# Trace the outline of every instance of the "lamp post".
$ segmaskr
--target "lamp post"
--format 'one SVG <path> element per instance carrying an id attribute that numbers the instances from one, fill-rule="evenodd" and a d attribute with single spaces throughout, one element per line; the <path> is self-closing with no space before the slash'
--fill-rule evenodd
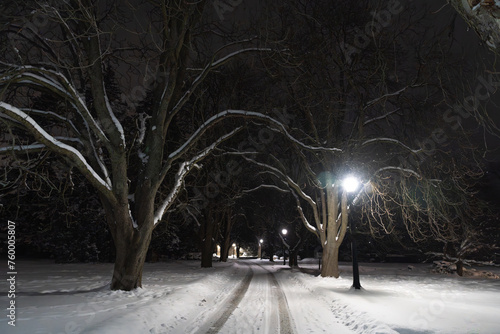
<path id="1" fill-rule="evenodd" d="M 356 241 L 354 237 L 354 225 L 351 219 L 349 222 L 350 229 L 351 243 L 352 258 L 353 274 L 353 286 L 356 290 L 361 288 L 359 274 L 359 268 L 358 264 L 357 255 Z M 343 180 L 342 185 L 343 190 L 347 192 L 353 192 L 357 190 L 359 186 L 359 180 L 353 176 L 348 176 Z"/>
<path id="2" fill-rule="evenodd" d="M 233 248 L 233 258 L 236 258 L 236 244 L 234 243 L 232 244 Z"/>
<path id="3" fill-rule="evenodd" d="M 259 242 L 258 257 L 260 257 L 261 261 L 262 259 L 262 249 L 263 239 L 260 239 Z"/>
<path id="4" fill-rule="evenodd" d="M 286 264 L 285 259 L 286 259 L 285 254 L 285 237 L 288 231 L 286 230 L 288 229 L 282 229 L 281 234 L 282 232 L 283 238 L 283 265 L 285 265 Z"/>

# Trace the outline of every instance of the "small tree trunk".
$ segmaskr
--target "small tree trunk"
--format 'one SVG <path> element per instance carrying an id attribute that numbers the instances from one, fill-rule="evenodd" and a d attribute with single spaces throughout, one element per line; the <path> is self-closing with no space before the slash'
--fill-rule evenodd
<path id="1" fill-rule="evenodd" d="M 212 226 L 209 226 L 214 222 L 207 222 L 202 225 L 209 225 L 205 227 L 205 233 L 202 234 L 200 249 L 201 253 L 201 268 L 211 268 L 212 266 L 213 252 L 214 248 L 214 244 L 212 236 Z"/>
<path id="2" fill-rule="evenodd" d="M 229 211 L 226 216 L 226 223 L 224 231 L 223 240 L 223 242 L 221 246 L 221 254 L 220 261 L 223 262 L 227 262 L 228 256 L 229 256 L 230 242 L 230 237 L 232 226 L 231 215 L 231 211 Z"/>
<path id="3" fill-rule="evenodd" d="M 227 262 L 228 257 L 229 255 L 230 243 L 230 239 L 228 238 L 226 239 L 225 239 L 223 244 L 222 245 L 221 250 L 221 254 L 220 261 L 223 262 Z"/>
<path id="4" fill-rule="evenodd" d="M 211 232 L 212 228 L 209 226 L 205 234 L 205 238 L 202 240 L 201 245 L 201 267 L 204 268 L 211 268 L 213 264 L 213 258 L 214 244 Z"/>
<path id="5" fill-rule="evenodd" d="M 213 265 L 213 245 L 211 241 L 207 242 L 208 241 L 204 241 L 203 243 L 201 255 L 201 267 L 204 268 L 211 268 Z"/>
<path id="6" fill-rule="evenodd" d="M 274 248 L 273 244 L 269 244 L 268 248 L 267 248 L 269 252 L 269 260 L 270 262 L 274 262 Z"/>
<path id="7" fill-rule="evenodd" d="M 298 261 L 297 257 L 298 257 L 297 251 L 291 251 L 289 257 L 289 266 L 292 267 L 298 267 Z"/>
<path id="8" fill-rule="evenodd" d="M 456 263 L 457 273 L 459 276 L 463 276 L 463 271 L 464 267 L 463 266 L 463 262 L 462 260 L 458 260 Z"/>

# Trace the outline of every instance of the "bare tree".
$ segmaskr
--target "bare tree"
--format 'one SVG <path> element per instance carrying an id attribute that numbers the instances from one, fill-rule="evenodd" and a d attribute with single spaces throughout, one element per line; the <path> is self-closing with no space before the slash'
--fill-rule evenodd
<path id="1" fill-rule="evenodd" d="M 500 5 L 495 0 L 447 0 L 447 4 L 450 4 L 461 16 L 476 32 L 481 40 L 486 44 L 491 51 L 498 54 L 498 50 L 500 46 Z"/>
<path id="2" fill-rule="evenodd" d="M 473 127 L 460 126 L 449 120 L 451 116 L 461 115 L 465 118 L 481 114 L 479 106 L 466 106 L 467 84 L 458 84 L 470 75 L 465 64 L 451 52 L 452 42 L 446 29 L 434 31 L 425 26 L 431 21 L 424 10 L 405 8 L 392 2 L 357 2 L 339 1 L 329 5 L 317 3 L 304 6 L 299 0 L 296 5 L 284 6 L 281 22 L 293 21 L 298 29 L 290 28 L 288 42 L 295 58 L 282 59 L 284 67 L 269 65 L 269 73 L 288 82 L 282 94 L 289 96 L 289 107 L 297 117 L 290 126 L 291 133 L 300 140 L 300 145 L 292 145 L 293 150 L 285 150 L 275 144 L 273 155 L 245 159 L 264 169 L 275 180 L 280 181 L 282 190 L 288 190 L 296 197 L 296 205 L 305 226 L 318 237 L 323 248 L 322 276 L 339 276 L 338 259 L 339 249 L 349 229 L 349 212 L 357 205 L 364 211 L 363 221 L 376 233 L 391 233 L 399 223 L 414 240 L 422 238 L 450 239 L 463 223 L 477 219 L 481 210 L 475 205 L 473 185 L 482 174 L 473 146 L 468 140 Z M 348 175 L 357 175 L 363 182 L 355 194 L 349 195 L 342 186 L 342 179 Z M 417 45 L 408 45 L 409 41 L 421 40 Z"/>
<path id="3" fill-rule="evenodd" d="M 194 2 L 178 1 L 137 1 L 116 6 L 115 2 L 86 0 L 53 3 L 43 1 L 9 2 L 0 33 L 3 48 L 0 63 L 0 117 L 3 129 L 11 129 L 11 135 L 5 137 L 0 150 L 2 154 L 19 151 L 49 150 L 79 171 L 98 192 L 116 248 L 116 257 L 111 289 L 130 290 L 141 286 L 143 265 L 153 229 L 160 223 L 182 189 L 185 176 L 218 145 L 237 133 L 241 127 L 235 126 L 219 136 L 205 139 L 206 146 L 196 144 L 225 118 L 250 116 L 243 111 L 227 111 L 211 115 L 189 109 L 187 104 L 210 72 L 222 66 L 232 59 L 249 52 L 269 51 L 252 45 L 251 40 L 213 38 L 212 43 L 221 46 L 207 55 L 195 46 L 207 37 L 212 8 L 203 1 Z M 38 107 L 37 100 L 43 96 L 52 100 L 51 107 Z M 189 128 L 179 126 L 183 118 L 192 122 Z M 215 25 L 215 37 L 226 33 Z M 138 104 L 149 95 L 148 103 Z M 161 185 L 166 185 L 168 190 L 160 191 Z"/>

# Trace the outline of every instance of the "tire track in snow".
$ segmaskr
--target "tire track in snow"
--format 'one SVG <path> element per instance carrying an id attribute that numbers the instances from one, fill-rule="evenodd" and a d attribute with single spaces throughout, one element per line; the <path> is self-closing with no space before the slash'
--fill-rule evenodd
<path id="1" fill-rule="evenodd" d="M 253 276 L 253 271 L 250 267 L 249 270 L 238 288 L 234 292 L 232 298 L 226 302 L 222 314 L 218 316 L 217 320 L 212 324 L 208 326 L 208 330 L 203 328 L 202 328 L 195 333 L 204 334 L 214 334 L 219 332 L 226 322 L 243 298 L 252 280 Z"/>
<path id="2" fill-rule="evenodd" d="M 252 261 L 253 262 L 245 263 L 253 267 L 254 277 L 246 294 L 239 306 L 232 314 L 225 325 L 220 329 L 220 333 L 238 333 L 289 334 L 298 333 L 291 317 L 286 296 L 281 286 L 273 273 L 261 265 Z"/>
<path id="3" fill-rule="evenodd" d="M 256 331 L 266 333 L 292 334 L 297 332 L 291 318 L 286 296 L 274 274 L 259 264 L 240 262 L 251 267 L 238 288 L 232 293 L 232 297 L 225 303 L 225 306 L 216 312 L 217 316 L 215 321 L 209 322 L 196 330 L 196 334 L 207 333 L 212 334 L 241 329 L 241 326 L 249 325 L 247 315 L 243 315 L 235 311 L 240 308 L 243 310 L 248 308 L 248 303 L 257 303 L 260 305 L 252 304 L 253 312 L 257 309 L 267 309 L 266 320 L 260 325 L 265 325 L 265 328 L 244 328 L 252 333 Z M 249 289 L 256 293 L 255 289 L 264 289 L 258 292 L 265 296 L 256 296 L 263 299 L 257 300 L 247 293 L 251 283 L 253 288 Z M 251 266 L 258 266 L 259 269 L 255 268 L 259 276 L 254 280 L 254 271 Z M 233 327 L 235 322 L 240 326 Z M 244 298 L 247 299 L 241 304 Z M 231 316 L 231 321 L 227 321 Z"/>
<path id="4" fill-rule="evenodd" d="M 275 296 L 278 301 L 279 311 L 279 323 L 280 333 L 285 334 L 295 333 L 295 331 L 291 319 L 287 301 L 285 294 L 281 288 L 276 278 L 272 272 L 268 272 L 268 276 L 270 280 Z"/>

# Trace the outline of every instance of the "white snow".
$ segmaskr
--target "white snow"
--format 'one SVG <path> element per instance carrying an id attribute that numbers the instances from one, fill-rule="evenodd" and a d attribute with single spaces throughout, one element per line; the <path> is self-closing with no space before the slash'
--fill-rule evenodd
<path id="1" fill-rule="evenodd" d="M 409 147 L 402 142 L 398 140 L 391 138 L 382 137 L 380 138 L 375 138 L 367 140 L 361 144 L 361 146 L 365 146 L 369 144 L 376 143 L 390 143 L 395 144 L 402 147 L 407 150 L 415 154 L 416 154 L 422 151 L 422 148 L 417 149 L 413 149 Z"/>
<path id="2" fill-rule="evenodd" d="M 130 292 L 110 291 L 108 285 L 113 269 L 113 264 L 55 264 L 49 261 L 16 261 L 18 276 L 16 291 L 16 327 L 9 326 L 5 315 L 0 318 L 0 333 L 139 333 L 206 333 L 211 329 L 215 320 L 228 309 L 232 297 L 242 281 L 253 271 L 253 277 L 238 306 L 230 308 L 231 313 L 220 329 L 220 333 L 276 333 L 280 325 L 280 310 L 277 299 L 278 293 L 284 292 L 291 325 L 295 333 L 454 333 L 497 333 L 500 326 L 500 280 L 440 275 L 431 273 L 429 264 L 360 264 L 362 290 L 351 290 L 350 264 L 341 265 L 342 274 L 339 279 L 318 277 L 283 266 L 281 261 L 271 263 L 267 260 L 231 260 L 227 263 L 214 262 L 214 268 L 205 269 L 199 268 L 199 261 L 175 261 L 145 264 L 142 288 Z M 319 266 L 316 259 L 300 261 L 301 267 L 311 272 Z M 0 295 L 0 305 L 8 306 L 7 293 Z M 3 282 L 3 291 L 7 291 L 7 284 Z"/>
<path id="3" fill-rule="evenodd" d="M 124 131 L 122 126 L 118 119 L 116 117 L 111 106 L 108 98 L 106 93 L 104 93 L 104 100 L 105 98 L 106 107 L 111 119 L 120 135 L 120 139 L 122 143 L 123 147 L 125 147 L 125 140 Z M 104 88 L 104 83 L 103 86 Z"/>
<path id="4" fill-rule="evenodd" d="M 37 150 L 45 148 L 46 146 L 42 144 L 32 144 L 30 145 L 19 145 L 3 147 L 0 147 L 0 152 L 14 151 L 33 150 Z"/>
<path id="5" fill-rule="evenodd" d="M 167 197 L 162 201 L 160 206 L 155 212 L 154 221 L 154 225 L 160 222 L 164 214 L 172 204 L 177 197 L 177 195 L 181 189 L 184 181 L 184 179 L 193 168 L 198 168 L 200 167 L 197 163 L 203 159 L 207 156 L 222 142 L 231 137 L 236 133 L 241 130 L 242 127 L 237 127 L 230 132 L 220 137 L 215 141 L 211 144 L 203 149 L 203 150 L 188 161 L 182 162 L 176 175 L 175 183 Z M 164 174 L 166 170 L 162 171 Z"/>
<path id="6" fill-rule="evenodd" d="M 146 131 L 146 120 L 152 117 L 143 112 L 139 114 L 139 119 L 140 125 L 138 128 L 139 131 L 139 135 L 137 141 L 138 145 L 141 145 L 143 142 L 145 137 Z"/>
<path id="7" fill-rule="evenodd" d="M 138 225 L 136 220 L 134 218 L 131 211 L 130 204 L 128 204 L 128 209 L 129 215 L 133 225 L 134 229 L 138 230 Z"/>
<path id="8" fill-rule="evenodd" d="M 137 154 L 139 158 L 142 162 L 143 165 L 146 165 L 147 164 L 149 160 L 149 156 L 148 155 L 144 153 L 139 149 L 137 153 Z"/>
<path id="9" fill-rule="evenodd" d="M 9 65 L 16 68 L 22 72 L 22 73 L 16 76 L 18 82 L 25 82 L 32 83 L 46 87 L 56 92 L 61 96 L 68 99 L 70 101 L 74 100 L 77 104 L 71 103 L 75 109 L 82 117 L 87 124 L 90 122 L 93 130 L 99 138 L 105 142 L 109 141 L 108 139 L 91 114 L 86 105 L 83 97 L 78 92 L 68 79 L 60 72 L 55 71 L 41 67 L 29 66 L 31 65 L 18 66 L 10 63 Z M 8 77 L 3 79 L 5 80 L 12 79 Z M 40 72 L 43 76 L 36 74 Z M 61 82 L 56 82 L 56 78 Z M 117 126 L 121 126 L 119 123 Z M 35 73 L 28 72 L 30 71 Z"/>
<path id="10" fill-rule="evenodd" d="M 207 120 L 192 134 L 190 138 L 183 143 L 179 148 L 168 156 L 169 159 L 174 159 L 182 154 L 186 150 L 211 126 L 219 122 L 227 117 L 249 117 L 257 119 L 265 120 L 279 128 L 281 133 L 294 143 L 308 150 L 315 151 L 319 151 L 342 152 L 342 150 L 338 148 L 333 148 L 307 145 L 298 140 L 289 133 L 284 124 L 271 117 L 261 113 L 257 112 L 242 110 L 230 110 L 230 109 L 218 113 L 212 116 Z"/>
<path id="11" fill-rule="evenodd" d="M 94 170 L 88 163 L 82 154 L 76 149 L 69 145 L 63 143 L 59 141 L 52 136 L 43 129 L 35 120 L 25 113 L 18 108 L 4 102 L 0 101 L 0 111 L 3 110 L 9 114 L 8 116 L 14 117 L 16 120 L 20 121 L 19 118 L 24 119 L 23 124 L 27 126 L 30 131 L 35 132 L 39 135 L 44 138 L 47 143 L 42 143 L 50 146 L 51 144 L 66 152 L 70 152 L 83 164 L 85 168 L 93 177 L 96 181 L 111 191 L 111 185 L 104 181 Z"/>

